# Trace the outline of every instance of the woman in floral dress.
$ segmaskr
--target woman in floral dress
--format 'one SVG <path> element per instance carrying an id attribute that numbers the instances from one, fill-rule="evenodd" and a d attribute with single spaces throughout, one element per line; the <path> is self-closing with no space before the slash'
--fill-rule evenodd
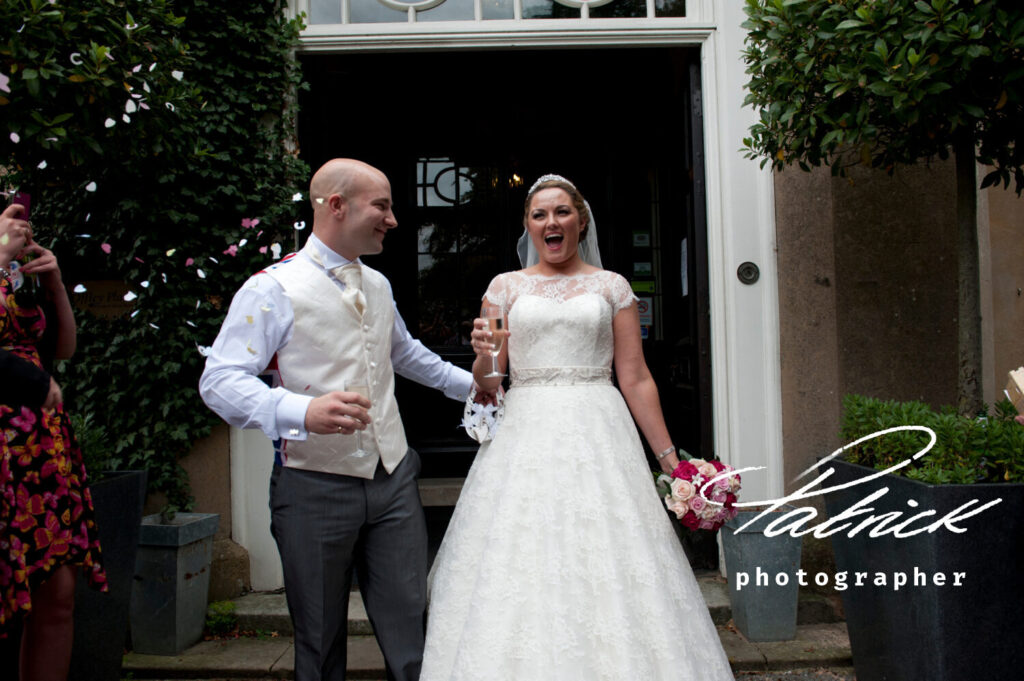
<path id="1" fill-rule="evenodd" d="M 22 626 L 20 673 L 22 679 L 63 679 L 67 675 L 71 653 L 75 580 L 78 568 L 83 569 L 91 585 L 106 591 L 106 578 L 100 562 L 100 550 L 81 452 L 72 433 L 69 418 L 60 403 L 52 408 L 10 405 L 0 403 L 0 637 Z M 9 206 L 0 217 L 0 318 L 0 348 L 39 367 L 43 367 L 44 331 L 51 327 L 45 338 L 53 338 L 52 357 L 61 360 L 73 355 L 76 339 L 74 318 L 55 255 L 32 240 L 30 225 L 19 218 L 21 206 Z M 26 264 L 18 270 L 8 266 L 12 255 Z M 3 392 L 17 390 L 18 386 L 5 384 Z M 43 303 L 51 313 L 44 315 Z"/>

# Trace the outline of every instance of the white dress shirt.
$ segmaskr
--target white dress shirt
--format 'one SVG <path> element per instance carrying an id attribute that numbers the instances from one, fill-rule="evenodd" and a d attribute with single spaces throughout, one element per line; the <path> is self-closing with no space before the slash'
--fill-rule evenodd
<path id="1" fill-rule="evenodd" d="M 271 439 L 305 440 L 308 435 L 304 425 L 306 411 L 313 397 L 291 392 L 282 387 L 270 388 L 259 376 L 268 366 L 278 349 L 287 344 L 291 338 L 294 315 L 291 303 L 278 283 L 264 273 L 257 273 L 248 280 L 235 295 L 209 355 L 199 385 L 200 393 L 205 403 L 231 425 L 241 428 L 259 428 Z M 390 356 L 396 373 L 426 386 L 440 389 L 451 399 L 465 401 L 473 387 L 472 374 L 445 361 L 413 338 L 395 306 L 394 323 Z M 324 267 L 328 269 L 348 264 L 349 260 L 334 252 L 312 234 L 308 239 L 319 252 Z M 345 285 L 335 279 L 331 279 L 344 291 Z M 301 251 L 292 257 L 309 257 Z"/>

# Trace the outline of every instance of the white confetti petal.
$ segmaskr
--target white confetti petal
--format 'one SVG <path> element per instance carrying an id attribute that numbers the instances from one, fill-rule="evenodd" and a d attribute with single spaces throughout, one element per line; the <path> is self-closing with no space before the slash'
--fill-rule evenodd
<path id="1" fill-rule="evenodd" d="M 140 311 L 136 310 L 130 314 L 130 318 L 134 318 L 138 313 Z"/>
<path id="2" fill-rule="evenodd" d="M 125 26 L 126 30 L 133 30 L 138 27 L 138 23 L 133 23 L 131 24 L 126 24 Z M 136 67 L 136 69 L 140 68 L 141 67 Z"/>
<path id="3" fill-rule="evenodd" d="M 303 197 L 302 193 L 298 193 L 293 194 L 292 200 L 295 202 L 302 201 Z"/>
<path id="4" fill-rule="evenodd" d="M 197 275 L 200 279 L 204 279 L 207 277 L 202 269 L 197 269 Z"/>
<path id="5" fill-rule="evenodd" d="M 172 248 L 167 251 L 166 252 L 166 256 L 169 257 L 173 256 L 176 251 L 177 250 Z"/>
<path id="6" fill-rule="evenodd" d="M 157 325 L 151 322 L 148 325 L 154 329 L 159 330 L 160 327 Z"/>
<path id="7" fill-rule="evenodd" d="M 86 191 L 91 192 L 95 192 L 97 188 L 97 185 L 95 181 L 88 183 L 85 188 Z"/>
<path id="8" fill-rule="evenodd" d="M 184 75 L 182 71 L 178 70 L 173 70 L 171 73 L 172 77 L 177 80 L 181 81 Z"/>
<path id="9" fill-rule="evenodd" d="M 144 82 L 143 85 L 143 89 L 146 93 L 150 93 L 151 91 L 150 86 L 149 88 L 148 82 Z"/>
<path id="10" fill-rule="evenodd" d="M 105 127 L 107 128 L 111 128 L 115 126 L 116 125 L 116 121 L 115 120 L 111 118 L 107 118 L 105 121 Z"/>
<path id="11" fill-rule="evenodd" d="M 10 134 L 10 138 L 12 142 L 16 144 L 20 142 L 20 137 L 17 133 L 13 132 L 11 133 Z"/>
<path id="12" fill-rule="evenodd" d="M 45 169 L 47 166 L 47 162 L 44 160 L 37 165 L 38 170 L 39 169 Z"/>
<path id="13" fill-rule="evenodd" d="M 148 288 L 149 286 L 149 281 L 147 280 L 145 281 L 140 282 L 140 285 L 144 288 Z"/>
<path id="14" fill-rule="evenodd" d="M 219 262 L 215 257 L 209 256 L 208 259 L 209 260 L 216 264 L 219 264 Z"/>
<path id="15" fill-rule="evenodd" d="M 126 294 L 125 294 L 123 299 L 127 302 L 130 302 L 134 300 L 138 297 L 134 292 L 130 291 Z"/>
<path id="16" fill-rule="evenodd" d="M 296 221 L 294 224 L 294 228 L 299 231 L 304 230 L 306 226 L 306 225 L 305 221 Z"/>
<path id="17" fill-rule="evenodd" d="M 190 320 L 186 320 L 186 324 L 193 328 L 197 328 L 197 325 L 193 322 Z"/>
<path id="18" fill-rule="evenodd" d="M 81 284 L 78 284 L 74 287 L 73 292 L 78 294 L 86 292 L 87 290 L 85 286 Z"/>
<path id="19" fill-rule="evenodd" d="M 126 113 L 135 113 L 137 110 L 137 105 L 133 99 L 128 99 L 125 105 L 125 109 Z"/>
<path id="20" fill-rule="evenodd" d="M 129 123 L 132 121 L 131 120 L 130 116 L 126 113 L 127 114 L 123 114 L 122 119 L 125 123 Z"/>
<path id="21" fill-rule="evenodd" d="M 275 260 L 281 257 L 282 246 L 278 243 L 273 243 L 271 246 L 271 250 L 273 257 Z"/>
<path id="22" fill-rule="evenodd" d="M 90 234 L 79 234 L 75 236 L 79 238 L 90 238 L 93 236 Z"/>
<path id="23" fill-rule="evenodd" d="M 204 357 L 208 357 L 213 349 L 209 346 L 202 346 L 197 344 L 197 349 L 200 354 Z"/>
<path id="24" fill-rule="evenodd" d="M 69 57 L 70 62 L 74 65 L 79 65 L 83 64 L 81 56 L 79 52 L 73 52 Z"/>
<path id="25" fill-rule="evenodd" d="M 175 111 L 175 107 L 174 106 L 171 102 L 167 102 L 166 105 L 166 106 L 171 112 Z"/>
<path id="26" fill-rule="evenodd" d="M 151 72 L 156 68 L 157 64 L 157 63 L 154 62 L 149 68 L 150 73 Z"/>

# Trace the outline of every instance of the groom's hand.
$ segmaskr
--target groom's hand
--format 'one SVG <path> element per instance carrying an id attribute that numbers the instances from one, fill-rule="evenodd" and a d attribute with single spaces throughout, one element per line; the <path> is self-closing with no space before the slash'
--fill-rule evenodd
<path id="1" fill-rule="evenodd" d="M 370 401 L 357 393 L 333 391 L 313 399 L 309 404 L 305 417 L 305 427 L 308 432 L 323 434 L 352 434 L 357 430 L 364 430 L 371 419 L 368 410 L 371 405 Z"/>
<path id="2" fill-rule="evenodd" d="M 496 391 L 486 391 L 474 382 L 474 388 L 476 391 L 474 398 L 474 402 L 480 404 L 498 406 L 498 394 L 499 392 L 503 393 L 504 391 L 500 384 Z"/>

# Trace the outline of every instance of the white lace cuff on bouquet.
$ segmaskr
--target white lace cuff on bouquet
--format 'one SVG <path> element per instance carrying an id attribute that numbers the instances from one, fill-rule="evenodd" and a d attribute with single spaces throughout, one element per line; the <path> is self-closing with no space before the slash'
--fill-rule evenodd
<path id="1" fill-rule="evenodd" d="M 504 393 L 500 389 L 497 393 L 497 405 L 489 404 L 480 404 L 475 401 L 477 390 L 474 385 L 466 401 L 463 416 L 462 426 L 470 437 L 481 444 L 493 438 L 504 415 Z"/>

